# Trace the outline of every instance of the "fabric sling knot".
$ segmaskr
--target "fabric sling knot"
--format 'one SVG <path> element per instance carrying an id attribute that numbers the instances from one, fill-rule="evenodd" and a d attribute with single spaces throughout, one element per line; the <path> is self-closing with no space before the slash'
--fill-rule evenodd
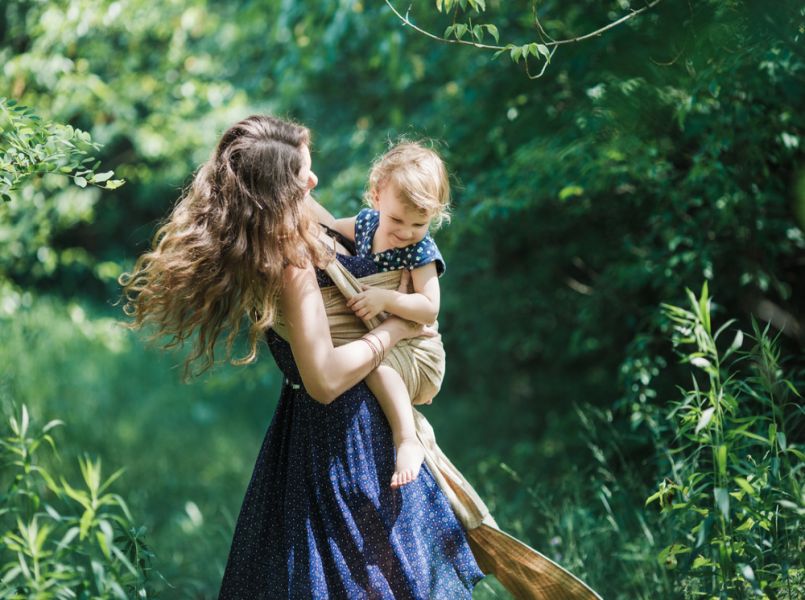
<path id="1" fill-rule="evenodd" d="M 425 450 L 425 462 L 457 517 L 467 531 L 467 535 L 478 565 L 484 573 L 491 574 L 518 599 L 549 600 L 601 600 L 600 596 L 569 572 L 526 544 L 501 530 L 478 494 L 437 445 L 433 429 L 422 413 L 412 406 L 418 437 Z M 346 301 L 362 291 L 362 284 L 389 289 L 398 289 L 402 274 L 400 270 L 381 272 L 357 279 L 335 258 L 324 269 L 335 285 L 321 288 L 323 300 L 334 346 L 339 346 L 356 340 L 381 323 L 378 318 L 363 322 L 346 305 Z M 416 399 L 425 386 L 433 386 L 438 392 L 444 376 L 445 356 L 440 335 L 432 338 L 421 337 L 400 342 L 389 351 L 383 362 L 396 370 L 402 377 L 412 399 Z M 287 341 L 288 331 L 282 312 L 278 311 L 272 329 Z"/>

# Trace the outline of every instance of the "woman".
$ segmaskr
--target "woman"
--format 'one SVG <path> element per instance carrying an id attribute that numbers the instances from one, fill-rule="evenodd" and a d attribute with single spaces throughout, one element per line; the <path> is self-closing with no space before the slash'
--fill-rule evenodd
<path id="1" fill-rule="evenodd" d="M 198 333 L 184 373 L 200 358 L 203 370 L 214 363 L 213 346 L 223 330 L 228 329 L 226 350 L 229 357 L 243 317 L 250 316 L 249 355 L 232 361 L 239 364 L 254 361 L 258 339 L 267 331 L 268 344 L 285 378 L 280 400 L 263 444 L 239 516 L 219 598 L 224 599 L 295 598 L 470 598 L 473 586 L 483 577 L 469 547 L 465 532 L 426 466 L 415 481 L 396 491 L 388 485 L 394 466 L 394 449 L 389 427 L 376 401 L 362 381 L 398 341 L 432 332 L 392 317 L 360 339 L 334 348 L 319 288 L 332 283 L 322 269 L 334 256 L 357 278 L 375 272 L 374 262 L 349 255 L 344 239 L 333 238 L 312 220 L 314 202 L 308 196 L 318 181 L 311 168 L 308 131 L 301 126 L 266 116 L 251 116 L 229 129 L 154 239 L 154 249 L 139 258 L 133 273 L 121 277 L 134 327 L 154 322 L 157 336 L 171 335 L 169 346 L 183 343 L 196 329 Z M 270 329 L 280 309 L 284 316 L 287 341 Z"/>

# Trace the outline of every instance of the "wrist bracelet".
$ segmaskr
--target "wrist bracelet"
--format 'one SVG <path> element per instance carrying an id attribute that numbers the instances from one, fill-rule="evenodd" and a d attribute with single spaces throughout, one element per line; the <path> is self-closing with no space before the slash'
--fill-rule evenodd
<path id="1" fill-rule="evenodd" d="M 373 342 L 364 336 L 363 335 L 360 339 L 366 343 L 370 347 L 373 357 L 372 361 L 372 365 L 373 369 L 378 367 L 382 359 L 380 351 Z"/>
<path id="2" fill-rule="evenodd" d="M 378 335 L 370 331 L 365 335 L 372 335 L 377 341 L 379 347 L 380 363 L 385 357 L 386 349 L 384 345 Z"/>

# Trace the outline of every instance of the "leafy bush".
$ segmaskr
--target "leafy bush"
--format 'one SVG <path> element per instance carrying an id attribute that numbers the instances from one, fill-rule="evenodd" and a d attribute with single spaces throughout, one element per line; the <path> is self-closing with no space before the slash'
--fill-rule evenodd
<path id="1" fill-rule="evenodd" d="M 75 598 L 110 599 L 145 598 L 152 597 L 149 591 L 150 563 L 153 555 L 144 541 L 144 528 L 133 527 L 131 515 L 123 498 L 108 489 L 123 471 L 119 470 L 106 479 L 102 478 L 101 461 L 86 456 L 78 459 L 83 479 L 82 486 L 75 487 L 43 465 L 40 459 L 42 448 L 49 445 L 55 453 L 56 445 L 50 431 L 64 423 L 55 419 L 40 428 L 31 420 L 25 404 L 19 413 L 9 417 L 10 428 L 0 440 L 0 481 L 3 491 L 0 501 L 0 536 L 3 542 L 0 546 L 0 598 L 9 600 L 31 598 L 43 600 Z"/>
<path id="2" fill-rule="evenodd" d="M 753 321 L 753 335 L 748 336 L 738 328 L 726 350 L 716 344 L 735 321 L 729 320 L 714 331 L 711 319 L 711 302 L 706 283 L 698 299 L 689 289 L 689 308 L 664 304 L 664 312 L 673 323 L 673 343 L 683 362 L 695 367 L 690 389 L 682 390 L 682 399 L 673 403 L 668 415 L 673 436 L 662 446 L 670 471 L 645 503 L 660 505 L 672 542 L 659 553 L 660 562 L 680 572 L 677 577 L 686 596 L 801 598 L 805 588 L 805 491 L 802 478 L 803 454 L 790 436 L 802 422 L 803 408 L 796 401 L 801 395 L 783 373 L 777 341 Z M 741 350 L 747 337 L 753 342 L 747 351 Z"/>
<path id="3" fill-rule="evenodd" d="M 61 456 L 81 456 L 87 452 L 107 465 L 125 466 L 126 474 L 115 482 L 114 488 L 148 532 L 147 539 L 156 555 L 154 565 L 161 574 L 152 581 L 154 594 L 171 600 L 214 598 L 224 570 L 238 512 L 278 396 L 281 378 L 269 355 L 247 369 L 220 369 L 190 384 L 182 384 L 174 366 L 182 358 L 148 346 L 143 338 L 118 326 L 119 309 L 83 301 L 65 303 L 57 298 L 24 292 L 14 312 L 0 316 L 0 413 L 20 412 L 10 403 L 25 404 L 32 415 L 69 415 L 69 435 L 59 435 L 57 447 Z M 69 460 L 57 467 L 69 482 L 82 480 L 78 462 Z"/>

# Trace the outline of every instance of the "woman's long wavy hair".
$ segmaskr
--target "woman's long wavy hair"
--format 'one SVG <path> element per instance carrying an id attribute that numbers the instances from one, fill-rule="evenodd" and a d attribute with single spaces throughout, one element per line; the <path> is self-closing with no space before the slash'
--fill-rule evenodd
<path id="1" fill-rule="evenodd" d="M 156 328 L 151 339 L 169 336 L 164 348 L 181 346 L 197 331 L 192 350 L 184 364 L 184 379 L 200 374 L 215 364 L 215 343 L 223 330 L 227 330 L 226 355 L 232 364 L 246 364 L 256 360 L 258 340 L 274 322 L 284 267 L 324 263 L 323 246 L 316 240 L 312 219 L 304 204 L 308 183 L 299 176 L 303 163 L 303 146 L 309 143 L 310 133 L 305 127 L 269 116 L 250 116 L 225 131 L 209 161 L 201 166 L 166 220 L 160 225 L 152 241 L 152 249 L 138 257 L 132 273 L 123 273 L 119 279 L 125 299 L 124 312 L 135 320 L 125 325 L 133 330 L 152 323 Z M 232 350 L 244 317 L 250 319 L 247 356 L 234 358 Z M 193 374 L 192 365 L 200 360 L 201 369 Z"/>

